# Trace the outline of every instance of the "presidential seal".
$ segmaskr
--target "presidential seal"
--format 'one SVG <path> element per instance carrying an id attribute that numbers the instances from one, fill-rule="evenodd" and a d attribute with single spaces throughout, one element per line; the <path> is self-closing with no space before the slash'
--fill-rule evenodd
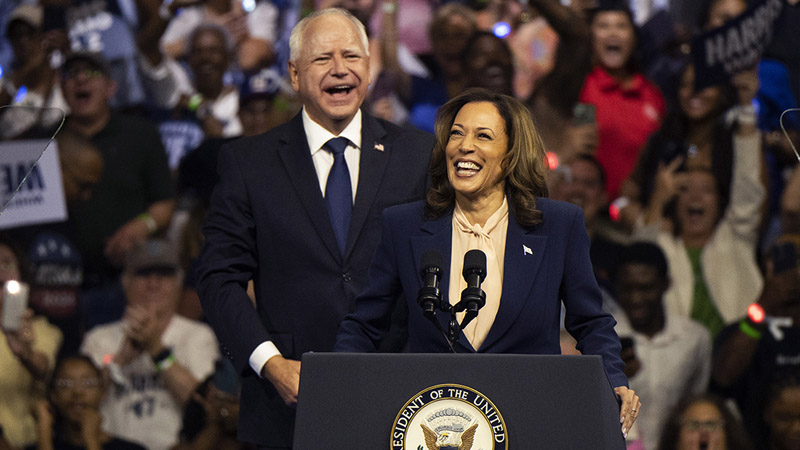
<path id="1" fill-rule="evenodd" d="M 467 386 L 450 384 L 443 384 L 430 387 L 416 394 L 402 408 L 394 421 L 390 441 L 390 450 L 508 450 L 505 422 L 494 404 L 481 393 Z"/>

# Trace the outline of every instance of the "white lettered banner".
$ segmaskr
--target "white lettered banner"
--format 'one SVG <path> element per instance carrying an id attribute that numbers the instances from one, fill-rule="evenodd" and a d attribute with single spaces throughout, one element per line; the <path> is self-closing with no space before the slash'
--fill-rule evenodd
<path id="1" fill-rule="evenodd" d="M 66 220 L 67 216 L 57 145 L 55 140 L 48 145 L 48 140 L 26 140 L 4 142 L 0 143 L 0 200 L 5 207 L 0 214 L 0 229 Z"/>
<path id="2" fill-rule="evenodd" d="M 694 38 L 691 45 L 692 59 L 696 70 L 695 89 L 699 90 L 709 86 L 727 82 L 735 74 L 743 70 L 753 68 L 758 62 L 767 46 L 771 42 L 775 20 L 780 16 L 785 0 L 760 0 L 739 16 L 723 25 Z"/>

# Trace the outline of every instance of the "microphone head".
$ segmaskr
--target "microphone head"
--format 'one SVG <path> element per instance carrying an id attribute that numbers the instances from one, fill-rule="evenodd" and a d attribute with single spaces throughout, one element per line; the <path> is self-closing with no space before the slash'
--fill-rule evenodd
<path id="1" fill-rule="evenodd" d="M 480 250 L 474 249 L 466 252 L 464 259 L 463 275 L 465 278 L 470 274 L 478 274 L 482 282 L 486 275 L 486 256 L 484 252 Z"/>
<path id="2" fill-rule="evenodd" d="M 423 277 L 429 273 L 440 273 L 443 263 L 443 259 L 442 255 L 439 251 L 430 249 L 424 252 L 421 258 L 420 267 L 420 272 Z"/>

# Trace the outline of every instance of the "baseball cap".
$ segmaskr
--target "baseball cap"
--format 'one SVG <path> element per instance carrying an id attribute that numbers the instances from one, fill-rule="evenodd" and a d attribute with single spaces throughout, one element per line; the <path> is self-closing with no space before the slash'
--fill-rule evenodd
<path id="1" fill-rule="evenodd" d="M 101 72 L 106 75 L 108 75 L 110 70 L 107 62 L 100 53 L 92 52 L 85 52 L 75 52 L 67 55 L 62 66 L 62 72 L 68 72 L 73 65 L 79 62 L 87 63 L 92 68 Z"/>
<path id="2" fill-rule="evenodd" d="M 180 268 L 179 253 L 175 245 L 168 241 L 164 240 L 148 240 L 134 247 L 127 256 L 125 263 L 125 270 L 134 272 L 146 269 L 176 269 Z"/>
<path id="3" fill-rule="evenodd" d="M 250 100 L 257 98 L 263 98 L 270 99 L 274 97 L 279 90 L 280 75 L 276 71 L 269 69 L 264 69 L 256 73 L 246 74 L 244 80 L 239 88 L 239 95 L 240 105 L 245 103 Z"/>
<path id="4" fill-rule="evenodd" d="M 43 9 L 40 5 L 22 4 L 15 8 L 8 17 L 7 22 L 6 34 L 7 34 L 11 24 L 15 21 L 22 21 L 35 28 L 41 28 L 43 23 L 44 14 Z"/>

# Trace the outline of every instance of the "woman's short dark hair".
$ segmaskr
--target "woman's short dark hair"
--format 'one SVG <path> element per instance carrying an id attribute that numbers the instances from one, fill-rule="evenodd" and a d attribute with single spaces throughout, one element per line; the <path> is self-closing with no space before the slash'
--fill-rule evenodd
<path id="1" fill-rule="evenodd" d="M 524 226 L 532 226 L 541 222 L 542 214 L 536 207 L 536 196 L 547 196 L 545 176 L 547 170 L 544 147 L 540 136 L 536 130 L 531 114 L 524 104 L 512 97 L 496 93 L 478 87 L 468 90 L 449 101 L 440 108 L 436 116 L 435 128 L 436 142 L 432 155 L 430 168 L 431 186 L 426 196 L 425 217 L 432 219 L 438 218 L 453 210 L 455 203 L 455 192 L 447 174 L 447 164 L 446 149 L 451 128 L 458 112 L 468 103 L 487 102 L 494 105 L 504 122 L 508 139 L 507 152 L 502 164 L 505 187 L 510 209 L 518 223 Z"/>

